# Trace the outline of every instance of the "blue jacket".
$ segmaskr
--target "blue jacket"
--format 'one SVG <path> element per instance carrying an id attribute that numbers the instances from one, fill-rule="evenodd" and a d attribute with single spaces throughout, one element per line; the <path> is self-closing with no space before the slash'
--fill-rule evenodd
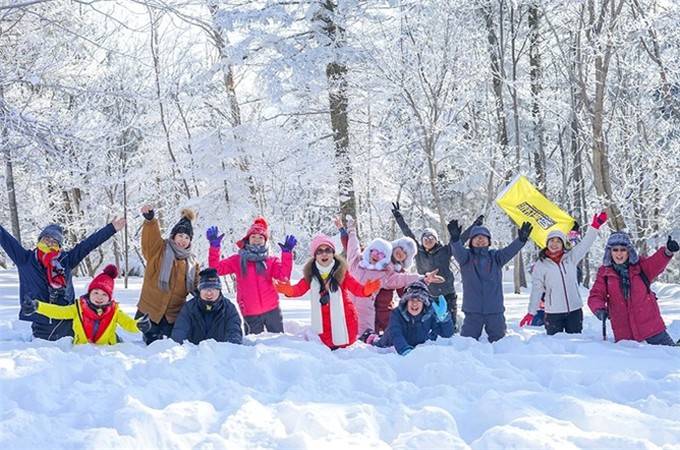
<path id="1" fill-rule="evenodd" d="M 22 247 L 16 239 L 0 225 L 0 245 L 16 266 L 19 274 L 19 302 L 26 296 L 43 301 L 49 302 L 49 293 L 46 269 L 39 261 L 36 254 L 37 250 L 28 250 Z M 72 270 L 93 250 L 102 244 L 117 232 L 111 223 L 104 227 L 78 244 L 71 250 L 62 252 L 59 258 L 65 272 L 66 286 L 64 298 L 59 300 L 54 304 L 67 305 L 74 303 L 75 296 L 72 281 Z M 20 312 L 19 319 L 32 322 L 33 337 L 51 340 L 56 340 L 62 337 L 72 335 L 72 320 L 53 320 L 39 314 L 33 314 L 27 317 Z"/>
<path id="2" fill-rule="evenodd" d="M 203 302 L 197 296 L 185 304 L 179 314 L 173 328 L 171 338 L 180 344 L 186 341 L 196 344 L 204 340 L 213 339 L 219 342 L 230 342 L 236 344 L 242 344 L 243 334 L 240 317 L 236 308 L 230 301 L 221 295 L 212 305 L 212 309 L 208 310 Z"/>
<path id="3" fill-rule="evenodd" d="M 382 347 L 394 346 L 396 351 L 401 354 L 409 348 L 412 348 L 429 340 L 436 340 L 438 336 L 445 337 L 451 337 L 454 332 L 453 320 L 449 314 L 446 320 L 442 322 L 438 322 L 435 314 L 431 306 L 424 307 L 422 312 L 417 316 L 412 316 L 407 310 L 406 303 L 402 303 L 399 307 L 394 309 L 391 314 L 388 328 L 383 336 L 378 342 L 377 346 Z"/>
<path id="4" fill-rule="evenodd" d="M 526 244 L 517 238 L 505 248 L 497 250 L 492 250 L 488 248 L 465 248 L 460 240 L 451 244 L 453 254 L 460 267 L 463 287 L 463 299 L 462 310 L 467 313 L 495 314 L 505 312 L 502 281 L 502 269 L 521 249 Z"/>

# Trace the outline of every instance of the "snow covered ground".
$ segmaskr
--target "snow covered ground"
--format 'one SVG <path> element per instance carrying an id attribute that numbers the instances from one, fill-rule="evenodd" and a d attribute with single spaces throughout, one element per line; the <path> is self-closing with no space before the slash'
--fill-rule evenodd
<path id="1" fill-rule="evenodd" d="M 516 325 L 525 312 L 527 295 L 506 295 L 509 336 L 494 344 L 455 337 L 420 346 L 406 357 L 358 344 L 348 349 L 330 352 L 309 332 L 307 301 L 283 300 L 286 335 L 249 337 L 245 346 L 207 342 L 197 346 L 161 341 L 145 348 L 139 336 L 125 335 L 126 343 L 113 347 L 73 346 L 65 339 L 58 342 L 31 341 L 29 323 L 17 321 L 17 275 L 11 271 L 0 271 L 0 449 L 115 449 L 358 448 L 487 449 L 500 448 L 589 448 L 634 449 L 680 448 L 680 349 L 625 343 L 602 342 L 600 324 L 587 312 L 584 335 L 546 337 L 542 328 L 520 329 Z M 675 339 L 680 338 L 680 286 L 656 285 L 663 314 Z M 141 280 L 134 279 L 129 290 L 117 282 L 117 296 L 126 311 L 133 314 Z M 85 289 L 85 280 L 76 281 L 77 293 Z"/>

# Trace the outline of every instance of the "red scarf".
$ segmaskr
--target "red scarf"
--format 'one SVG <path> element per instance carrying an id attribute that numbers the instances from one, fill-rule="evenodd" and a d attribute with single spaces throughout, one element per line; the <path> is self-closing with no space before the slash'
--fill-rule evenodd
<path id="1" fill-rule="evenodd" d="M 46 253 L 39 249 L 37 249 L 37 253 L 38 259 L 46 269 L 47 278 L 49 286 L 55 289 L 66 287 L 66 282 L 63 268 L 57 259 L 61 254 L 59 250 L 56 250 Z"/>
<path id="2" fill-rule="evenodd" d="M 117 308 L 115 301 L 112 301 L 108 304 L 101 307 L 96 310 L 92 307 L 85 296 L 84 296 L 79 299 L 79 304 L 81 312 L 81 318 L 84 331 L 89 342 L 94 343 L 99 339 L 110 325 Z"/>
<path id="3" fill-rule="evenodd" d="M 560 264 L 562 258 L 564 254 L 564 250 L 562 249 L 556 252 L 546 251 L 546 256 L 552 260 L 557 264 Z"/>

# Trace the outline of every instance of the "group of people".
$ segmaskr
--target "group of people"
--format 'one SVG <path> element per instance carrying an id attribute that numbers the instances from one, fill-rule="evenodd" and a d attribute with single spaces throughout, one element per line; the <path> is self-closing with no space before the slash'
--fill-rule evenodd
<path id="1" fill-rule="evenodd" d="M 0 225 L 0 244 L 17 267 L 20 279 L 21 319 L 30 320 L 34 337 L 53 340 L 72 335 L 75 343 L 115 344 L 121 341 L 116 331 L 118 325 L 130 332 L 142 332 L 146 345 L 163 338 L 196 344 L 206 339 L 241 344 L 245 333 L 284 332 L 279 296 L 300 297 L 309 292 L 311 326 L 324 344 L 333 350 L 353 345 L 358 339 L 378 347 L 393 347 L 401 356 L 427 341 L 455 334 L 458 306 L 451 261 L 458 263 L 463 289 L 461 336 L 479 339 L 484 330 L 492 343 L 506 336 L 506 325 L 502 278 L 503 267 L 524 247 L 532 232 L 532 225 L 525 221 L 517 231 L 517 238 L 503 249 L 491 249 L 491 236 L 480 215 L 465 231 L 457 219 L 448 222 L 449 243 L 441 242 L 435 229 L 425 228 L 418 240 L 407 224 L 397 202 L 391 211 L 404 236 L 391 242 L 378 238 L 361 247 L 353 218 L 336 219 L 342 250 L 324 233 L 313 237 L 301 279 L 293 284 L 290 279 L 297 240 L 291 234 L 280 244 L 280 257 L 270 254 L 270 232 L 266 220 L 258 216 L 237 244 L 238 252 L 223 258 L 222 249 L 223 235 L 215 225 L 205 231 L 209 244 L 208 267 L 202 270 L 192 250 L 194 212 L 186 209 L 165 239 L 152 206 L 142 206 L 141 250 L 145 261 L 144 279 L 134 320 L 121 311 L 113 295 L 118 268 L 111 264 L 92 280 L 85 294 L 76 300 L 72 282 L 72 268 L 124 226 L 123 219 L 112 222 L 68 251 L 63 250 L 63 229 L 52 223 L 41 232 L 35 249 L 26 250 Z M 662 272 L 679 246 L 669 235 L 666 245 L 649 258 L 639 257 L 627 233 L 613 232 L 607 241 L 605 257 L 587 301 L 591 311 L 602 320 L 610 319 L 616 340 L 629 339 L 657 344 L 676 345 L 666 331 L 651 284 Z M 597 238 L 600 227 L 607 221 L 607 213 L 596 214 L 583 239 L 573 247 L 564 232 L 552 230 L 532 270 L 532 287 L 528 311 L 519 326 L 535 324 L 540 304 L 545 308 L 544 323 L 547 334 L 582 332 L 583 315 L 577 267 Z M 223 295 L 220 276 L 232 275 L 236 285 L 236 306 Z"/>

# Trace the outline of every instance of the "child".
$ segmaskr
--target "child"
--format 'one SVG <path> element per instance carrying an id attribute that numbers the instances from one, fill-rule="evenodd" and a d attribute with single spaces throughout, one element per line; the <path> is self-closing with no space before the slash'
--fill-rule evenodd
<path id="1" fill-rule="evenodd" d="M 439 296 L 435 302 L 431 302 L 428 286 L 423 281 L 418 281 L 408 286 L 397 308 L 392 311 L 388 329 L 382 337 L 372 334 L 367 337 L 366 343 L 379 347 L 394 347 L 398 354 L 405 356 L 416 346 L 430 340 L 436 340 L 438 336 L 447 338 L 453 336 L 454 328 L 452 317 L 448 309 L 447 302 L 443 296 Z"/>
<path id="2" fill-rule="evenodd" d="M 420 279 L 420 274 L 397 273 L 391 263 L 392 247 L 389 242 L 379 238 L 375 239 L 361 252 L 354 222 L 352 216 L 347 216 L 348 245 L 347 250 L 349 269 L 351 275 L 360 282 L 364 282 L 368 280 L 380 280 L 382 289 L 397 289 L 402 288 Z M 350 297 L 357 309 L 359 317 L 359 330 L 365 330 L 363 334 L 372 332 L 375 322 L 375 312 L 374 299 L 372 295 L 356 295 L 350 292 Z M 437 274 L 437 270 L 427 273 L 424 279 L 426 283 L 441 283 L 445 280 Z"/>
<path id="3" fill-rule="evenodd" d="M 72 270 L 92 251 L 104 243 L 125 225 L 125 219 L 116 219 L 69 250 L 63 250 L 63 231 L 60 225 L 51 224 L 44 228 L 39 235 L 36 248 L 31 250 L 23 248 L 20 243 L 0 225 L 0 244 L 9 257 L 16 265 L 19 276 L 19 299 L 44 299 L 53 304 L 65 306 L 74 303 L 75 296 L 72 280 Z M 32 321 L 32 332 L 34 337 L 49 340 L 56 340 L 66 336 L 72 336 L 72 324 L 67 320 L 53 320 L 41 315 L 27 316 L 20 312 L 20 320 Z"/>
<path id="4" fill-rule="evenodd" d="M 258 334 L 265 331 L 277 333 L 284 333 L 283 320 L 279 304 L 279 298 L 272 280 L 288 281 L 292 270 L 292 252 L 297 242 L 293 235 L 286 236 L 285 243 L 279 243 L 282 252 L 281 259 L 269 255 L 269 226 L 263 217 L 257 217 L 243 239 L 238 242 L 239 252 L 224 259 L 220 259 L 221 242 L 224 236 L 215 225 L 207 230 L 206 236 L 210 243 L 209 256 L 209 267 L 217 269 L 218 275 L 235 274 L 236 279 L 237 301 L 245 322 L 247 334 Z"/>
<path id="5" fill-rule="evenodd" d="M 505 248 L 498 250 L 489 250 L 491 235 L 487 228 L 482 226 L 475 226 L 470 230 L 469 249 L 465 248 L 461 241 L 461 233 L 462 229 L 457 220 L 452 220 L 447 227 L 451 237 L 453 255 L 460 265 L 463 287 L 463 311 L 465 315 L 461 331 L 461 336 L 479 339 L 484 328 L 488 336 L 489 342 L 494 342 L 505 336 L 506 328 L 504 313 L 504 301 L 502 285 L 502 267 L 514 257 L 526 243 L 532 230 L 532 224 L 524 222 L 518 232 L 518 238 Z"/>
<path id="6" fill-rule="evenodd" d="M 304 266 L 302 278 L 294 287 L 287 283 L 277 283 L 277 290 L 288 297 L 300 297 L 310 290 L 311 314 L 312 329 L 317 333 L 324 344 L 333 350 L 351 345 L 356 341 L 358 333 L 358 320 L 356 308 L 349 298 L 350 292 L 358 296 L 371 296 L 380 286 L 380 282 L 376 280 L 371 280 L 362 285 L 349 274 L 346 261 L 335 253 L 335 246 L 328 236 L 321 234 L 313 239 L 311 245 L 311 257 Z"/>
<path id="7" fill-rule="evenodd" d="M 222 295 L 220 279 L 215 269 L 209 268 L 199 272 L 200 280 L 198 286 L 198 295 L 184 305 L 177 319 L 171 335 L 172 339 L 179 343 L 187 341 L 195 344 L 208 339 L 213 339 L 218 342 L 228 342 L 236 344 L 242 344 L 243 334 L 240 317 L 236 308 L 229 300 Z"/>
<path id="8" fill-rule="evenodd" d="M 144 333 L 144 340 L 147 345 L 164 337 L 170 337 L 174 323 L 189 294 L 195 291 L 198 277 L 199 265 L 191 250 L 191 246 L 194 235 L 192 222 L 195 218 L 195 212 L 183 208 L 179 222 L 172 228 L 169 238 L 162 239 L 160 226 L 152 206 L 147 205 L 141 208 L 141 212 L 145 219 L 142 229 L 141 240 L 142 253 L 147 262 L 136 317 L 149 314 L 152 324 L 151 329 Z"/>
<path id="9" fill-rule="evenodd" d="M 118 325 L 130 333 L 147 330 L 152 326 L 147 315 L 145 315 L 136 321 L 120 310 L 118 303 L 113 298 L 113 290 L 118 271 L 116 265 L 109 265 L 104 268 L 103 272 L 95 277 L 89 285 L 87 294 L 82 296 L 73 304 L 65 306 L 51 304 L 26 297 L 22 303 L 22 312 L 28 316 L 36 312 L 41 315 L 49 318 L 63 320 L 71 320 L 74 338 L 73 343 L 78 344 L 93 343 L 99 345 L 113 345 L 119 342 L 116 331 Z"/>

